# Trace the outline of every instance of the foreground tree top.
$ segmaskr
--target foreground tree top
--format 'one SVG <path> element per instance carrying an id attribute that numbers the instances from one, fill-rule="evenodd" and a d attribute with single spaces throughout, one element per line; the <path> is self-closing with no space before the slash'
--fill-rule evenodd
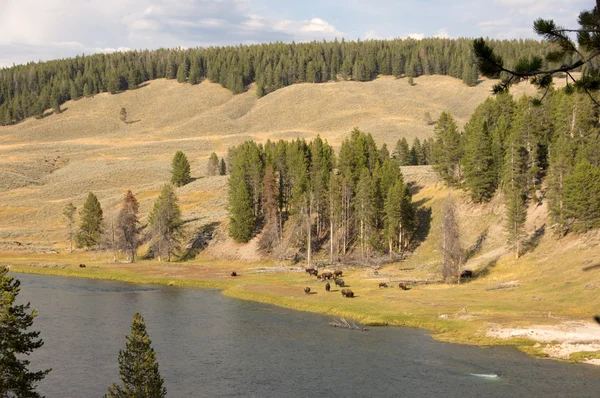
<path id="1" fill-rule="evenodd" d="M 544 60 L 539 56 L 519 59 L 512 68 L 505 67 L 504 61 L 483 38 L 475 39 L 473 45 L 474 52 L 480 72 L 484 76 L 495 79 L 501 78 L 501 82 L 495 85 L 493 89 L 494 93 L 499 93 L 507 91 L 511 85 L 523 81 L 529 81 L 545 92 L 539 101 L 545 96 L 552 84 L 553 75 L 564 72 L 567 76 L 567 85 L 564 89 L 569 92 L 575 89 L 586 92 L 596 104 L 600 105 L 591 94 L 600 88 L 600 73 L 595 61 L 600 54 L 600 0 L 596 0 L 596 6 L 592 10 L 580 12 L 578 20 L 579 29 L 570 29 L 559 26 L 552 20 L 538 19 L 533 24 L 534 31 L 545 39 L 551 46 L 550 51 L 544 56 L 547 63 L 556 66 L 552 68 L 543 68 Z M 582 76 L 578 79 L 573 77 L 572 72 L 577 70 L 582 70 Z M 576 45 L 572 38 L 574 34 L 578 40 Z"/>

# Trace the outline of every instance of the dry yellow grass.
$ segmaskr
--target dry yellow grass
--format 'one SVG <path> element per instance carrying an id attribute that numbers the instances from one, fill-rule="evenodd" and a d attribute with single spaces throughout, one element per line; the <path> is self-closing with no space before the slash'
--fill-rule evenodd
<path id="1" fill-rule="evenodd" d="M 107 214 L 114 212 L 125 191 L 131 188 L 140 200 L 142 213 L 146 215 L 161 185 L 170 179 L 170 162 L 176 150 L 183 150 L 190 160 L 194 182 L 179 190 L 186 218 L 199 223 L 227 219 L 224 206 L 226 179 L 218 177 L 204 178 L 208 156 L 213 150 L 223 157 L 229 147 L 245 140 L 288 139 L 299 137 L 311 138 L 319 134 L 337 147 L 354 126 L 371 133 L 379 144 L 387 143 L 391 148 L 400 136 L 425 138 L 432 135 L 434 129 L 423 122 L 423 114 L 429 111 L 434 118 L 447 109 L 463 125 L 479 103 L 489 96 L 492 82 L 484 81 L 471 89 L 457 79 L 441 76 L 425 76 L 415 79 L 416 85 L 410 87 L 404 79 L 385 77 L 366 83 L 348 82 L 294 85 L 257 99 L 253 91 L 235 96 L 221 86 L 206 82 L 193 87 L 162 79 L 152 81 L 136 90 L 114 95 L 106 93 L 65 103 L 63 113 L 40 119 L 28 119 L 14 126 L 0 127 L 0 248 L 24 249 L 13 242 L 24 240 L 37 243 L 28 246 L 32 251 L 64 247 L 64 226 L 60 211 L 70 201 L 80 207 L 89 191 L 96 192 Z M 122 123 L 119 118 L 120 107 L 127 108 L 129 124 Z M 534 92 L 530 86 L 518 86 L 515 93 Z"/>

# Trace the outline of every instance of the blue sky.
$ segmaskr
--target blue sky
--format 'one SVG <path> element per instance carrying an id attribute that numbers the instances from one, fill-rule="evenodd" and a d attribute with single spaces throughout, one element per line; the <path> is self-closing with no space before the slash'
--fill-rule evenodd
<path id="1" fill-rule="evenodd" d="M 339 38 L 356 39 L 411 37 L 450 37 L 531 38 L 535 36 L 531 28 L 533 20 L 539 17 L 552 19 L 564 26 L 575 27 L 578 13 L 584 9 L 591 9 L 596 2 L 583 0 L 497 0 L 483 1 L 461 0 L 450 1 L 434 0 L 419 1 L 363 0 L 298 0 L 294 1 L 248 0 L 0 0 L 0 67 L 26 62 L 67 57 L 83 53 L 110 52 L 122 50 L 180 46 L 185 47 L 280 41 L 304 41 Z"/>

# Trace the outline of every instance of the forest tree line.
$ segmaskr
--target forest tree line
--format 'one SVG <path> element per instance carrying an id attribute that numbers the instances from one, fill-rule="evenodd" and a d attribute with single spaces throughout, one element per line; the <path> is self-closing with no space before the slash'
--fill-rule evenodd
<path id="1" fill-rule="evenodd" d="M 301 43 L 280 43 L 184 49 L 180 48 L 122 52 L 85 56 L 21 65 L 0 69 L 0 125 L 10 125 L 31 116 L 42 117 L 48 108 L 60 113 L 60 106 L 66 101 L 105 92 L 113 93 L 138 87 L 140 83 L 159 78 L 175 79 L 181 83 L 199 84 L 204 78 L 220 84 L 236 94 L 244 92 L 250 83 L 256 83 L 256 93 L 260 97 L 283 87 L 302 82 L 319 83 L 341 79 L 360 81 L 372 80 L 379 75 L 386 75 L 416 77 L 422 75 L 446 75 L 461 79 L 470 86 L 477 84 L 478 72 L 472 56 L 472 41 L 468 39 L 449 39 L 431 38 L 421 40 L 407 39 L 356 41 L 341 41 Z M 509 65 L 519 58 L 544 55 L 547 51 L 547 43 L 532 40 L 488 41 Z"/>
<path id="2" fill-rule="evenodd" d="M 435 171 L 450 185 L 463 187 L 470 192 L 472 200 L 477 203 L 489 201 L 500 189 L 504 194 L 507 210 L 507 227 L 509 238 L 518 256 L 521 243 L 526 236 L 525 225 L 528 205 L 539 203 L 547 197 L 551 219 L 556 230 L 562 234 L 572 231 L 581 232 L 600 227 L 600 133 L 598 109 L 586 94 L 569 93 L 562 90 L 552 90 L 541 103 L 525 96 L 515 101 L 511 95 L 503 94 L 488 99 L 478 107 L 461 132 L 450 114 L 442 112 L 436 124 L 432 156 Z"/>
<path id="3" fill-rule="evenodd" d="M 331 262 L 339 261 L 353 248 L 364 260 L 377 254 L 401 255 L 411 246 L 417 226 L 417 215 L 410 188 L 404 181 L 397 161 L 391 158 L 387 147 L 378 148 L 371 135 L 355 129 L 343 143 L 338 156 L 327 142 L 318 137 L 310 142 L 304 140 L 267 142 L 263 145 L 248 141 L 230 150 L 229 210 L 230 214 L 229 235 L 239 242 L 247 242 L 261 232 L 260 245 L 263 250 L 274 253 L 280 250 L 286 235 L 294 238 L 293 244 L 304 252 L 310 265 L 312 254 L 327 242 Z"/>

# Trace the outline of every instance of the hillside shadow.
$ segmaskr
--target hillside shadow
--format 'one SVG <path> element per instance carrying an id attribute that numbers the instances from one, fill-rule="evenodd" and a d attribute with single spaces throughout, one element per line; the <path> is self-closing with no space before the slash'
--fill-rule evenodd
<path id="1" fill-rule="evenodd" d="M 532 251 L 539 246 L 541 240 L 545 234 L 546 225 L 544 224 L 534 232 L 534 234 L 527 240 L 523 244 L 521 254 L 524 254 Z"/>
<path id="2" fill-rule="evenodd" d="M 465 251 L 465 262 L 472 258 L 473 257 L 480 252 L 483 246 L 483 244 L 487 238 L 489 233 L 489 228 L 486 228 L 478 237 L 475 243 Z"/>
<path id="3" fill-rule="evenodd" d="M 473 271 L 473 276 L 469 278 L 461 278 L 461 283 L 467 283 L 474 280 L 485 277 L 486 276 L 490 274 L 490 273 L 497 264 L 499 257 L 497 257 L 488 262 L 487 264 L 482 267 L 478 268 L 477 270 Z"/>
<path id="4" fill-rule="evenodd" d="M 431 229 L 432 219 L 432 207 L 419 206 L 417 210 L 416 216 L 417 222 L 417 227 L 414 240 L 411 246 L 413 250 L 426 240 L 429 234 Z M 425 198 L 418 202 L 424 201 L 425 202 L 431 199 L 429 198 Z"/>
<path id="5" fill-rule="evenodd" d="M 195 258 L 199 253 L 203 251 L 212 239 L 214 235 L 216 230 L 220 224 L 219 222 L 211 222 L 213 223 L 206 224 L 199 228 L 194 235 L 183 254 L 178 261 L 187 261 Z"/>
<path id="6" fill-rule="evenodd" d="M 582 268 L 582 270 L 588 272 L 586 271 L 591 271 L 596 269 L 600 269 L 600 263 L 599 263 L 597 264 L 596 264 L 588 266 Z"/>
<path id="7" fill-rule="evenodd" d="M 411 194 L 414 195 L 418 194 L 424 187 L 424 186 L 418 184 L 414 181 L 410 181 L 412 182 L 408 182 L 407 185 L 410 189 L 411 190 Z M 430 197 L 429 199 L 431 199 Z"/>

